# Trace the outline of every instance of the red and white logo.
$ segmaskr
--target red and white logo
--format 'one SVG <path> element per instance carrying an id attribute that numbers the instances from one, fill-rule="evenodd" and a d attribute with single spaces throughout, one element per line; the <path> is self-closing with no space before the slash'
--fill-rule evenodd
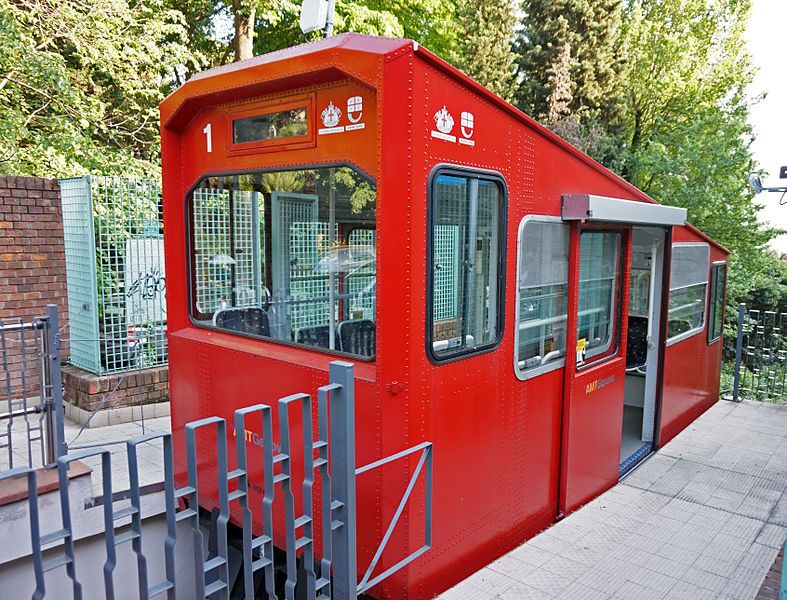
<path id="1" fill-rule="evenodd" d="M 349 131 L 358 129 L 362 129 L 366 126 L 361 121 L 363 114 L 363 100 L 361 96 L 352 96 L 347 101 L 347 117 L 351 124 L 346 126 L 345 130 Z"/>
<path id="2" fill-rule="evenodd" d="M 333 104 L 333 102 L 329 102 L 329 105 L 322 111 L 321 116 L 323 122 L 326 128 L 333 128 L 337 126 L 342 114 L 340 109 Z"/>

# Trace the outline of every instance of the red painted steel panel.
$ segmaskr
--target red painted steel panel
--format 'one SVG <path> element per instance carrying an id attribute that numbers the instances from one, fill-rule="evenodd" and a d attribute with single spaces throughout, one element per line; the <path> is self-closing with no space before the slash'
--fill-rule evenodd
<path id="1" fill-rule="evenodd" d="M 513 371 L 516 286 L 517 226 L 529 214 L 559 215 L 561 194 L 588 193 L 645 201 L 649 198 L 469 80 L 412 42 L 350 35 L 201 74 L 168 98 L 161 107 L 172 414 L 178 451 L 186 422 L 212 414 L 230 418 L 234 409 L 301 391 L 312 392 L 326 381 L 331 354 L 205 330 L 190 324 L 187 308 L 185 193 L 204 174 L 345 162 L 358 166 L 377 181 L 377 357 L 372 363 L 357 362 L 356 426 L 357 462 L 361 465 L 425 440 L 434 442 L 434 545 L 428 554 L 372 591 L 379 598 L 430 598 L 553 523 L 559 512 L 564 368 L 521 382 Z M 508 189 L 504 332 L 499 346 L 482 354 L 435 366 L 425 353 L 426 285 L 426 201 L 428 176 L 440 163 L 487 169 L 503 175 Z M 570 442 L 563 476 L 571 509 L 616 482 L 625 348 L 625 329 L 619 356 L 573 377 L 567 436 Z M 248 153 L 228 152 L 229 115 L 257 103 L 287 102 L 291 97 L 313 97 L 312 127 L 328 100 L 344 101 L 356 93 L 364 96 L 368 126 L 351 134 L 315 136 L 317 142 Z M 706 346 L 704 334 L 667 349 L 661 438 L 670 437 L 709 404 L 716 392 L 721 344 Z M 400 499 L 414 460 L 360 476 L 358 483 L 359 569 L 364 570 Z M 420 546 L 423 524 L 420 485 L 378 566 L 378 573 Z M 201 456 L 206 470 L 201 479 L 203 505 L 215 505 L 212 440 L 205 436 Z M 434 136 L 435 113 L 444 107 L 455 116 L 454 141 Z M 587 384 L 614 372 L 615 382 L 586 395 Z M 460 130 L 460 113 L 473 112 L 475 125 L 470 136 Z M 703 364 L 702 377 L 681 367 L 690 344 L 692 364 Z M 204 129 L 211 123 L 214 151 L 207 153 Z M 184 477 L 184 455 L 176 456 L 179 478 Z M 675 238 L 699 234 L 678 228 Z M 251 506 L 261 501 L 255 491 Z M 725 255 L 714 247 L 712 257 Z"/>

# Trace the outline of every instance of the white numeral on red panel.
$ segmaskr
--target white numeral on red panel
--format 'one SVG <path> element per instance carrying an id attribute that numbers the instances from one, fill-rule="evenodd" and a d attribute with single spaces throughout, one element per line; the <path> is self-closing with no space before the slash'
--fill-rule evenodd
<path id="1" fill-rule="evenodd" d="M 206 137 L 206 150 L 208 153 L 212 153 L 212 127 L 211 123 L 208 123 L 203 130 Z"/>

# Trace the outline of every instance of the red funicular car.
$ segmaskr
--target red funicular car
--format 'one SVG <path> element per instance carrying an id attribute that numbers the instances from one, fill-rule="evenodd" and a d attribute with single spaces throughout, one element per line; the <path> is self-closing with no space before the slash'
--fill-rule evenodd
<path id="1" fill-rule="evenodd" d="M 413 41 L 346 34 L 217 68 L 194 76 L 161 105 L 172 414 L 174 435 L 182 436 L 185 423 L 213 414 L 232 420 L 233 410 L 326 384 L 329 362 L 339 357 L 355 363 L 357 464 L 365 464 L 426 439 L 434 443 L 433 549 L 369 593 L 378 598 L 430 598 L 615 484 L 627 469 L 665 443 L 716 401 L 719 388 L 727 251 L 685 221 L 685 210 L 659 204 Z M 367 565 L 407 483 L 408 472 L 394 470 L 358 480 L 358 563 Z M 385 569 L 422 545 L 423 511 L 407 509 L 379 564 Z M 208 510 L 218 502 L 206 477 L 200 504 Z M 185 456 L 176 456 L 176 469 L 182 478 Z"/>

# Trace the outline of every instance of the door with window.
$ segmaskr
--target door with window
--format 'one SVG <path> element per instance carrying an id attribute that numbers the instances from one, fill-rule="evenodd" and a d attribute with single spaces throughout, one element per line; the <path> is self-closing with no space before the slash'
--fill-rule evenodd
<path id="1" fill-rule="evenodd" d="M 620 317 L 626 314 L 628 279 L 626 266 L 630 256 L 630 230 L 626 228 L 592 228 L 573 223 L 570 230 L 569 261 L 568 317 L 566 327 L 566 356 L 560 498 L 560 511 L 566 513 L 577 508 L 618 481 L 618 475 L 626 360 L 626 320 Z"/>

